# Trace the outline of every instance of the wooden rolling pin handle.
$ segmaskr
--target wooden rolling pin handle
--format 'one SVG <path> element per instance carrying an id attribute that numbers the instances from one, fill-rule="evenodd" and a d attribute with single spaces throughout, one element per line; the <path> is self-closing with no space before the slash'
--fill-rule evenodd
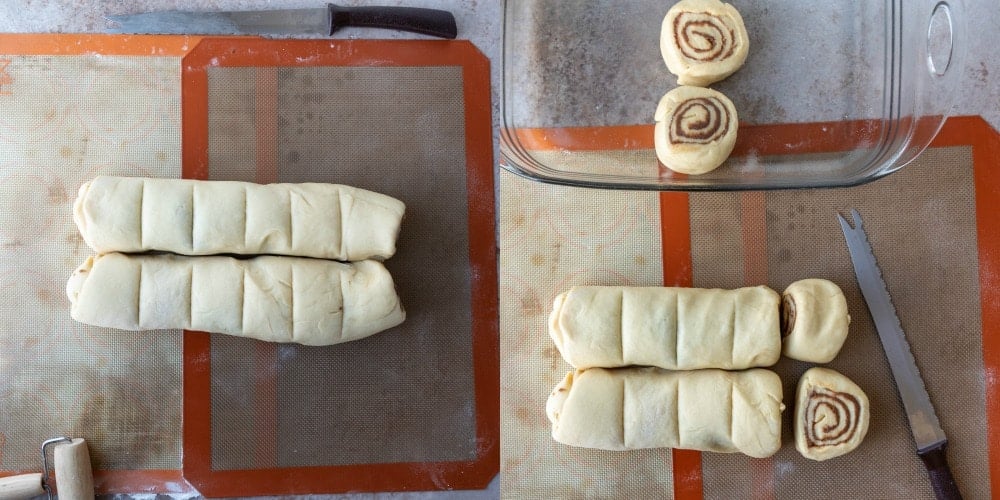
<path id="1" fill-rule="evenodd" d="M 56 445 L 54 449 L 55 484 L 57 489 L 58 497 L 62 500 L 93 500 L 95 496 L 94 491 L 91 463 L 88 447 L 85 440 L 80 438 L 75 438 L 69 443 Z"/>
<path id="2" fill-rule="evenodd" d="M 46 494 L 42 485 L 42 474 L 38 473 L 32 473 L 0 478 L 0 500 L 23 500 Z"/>

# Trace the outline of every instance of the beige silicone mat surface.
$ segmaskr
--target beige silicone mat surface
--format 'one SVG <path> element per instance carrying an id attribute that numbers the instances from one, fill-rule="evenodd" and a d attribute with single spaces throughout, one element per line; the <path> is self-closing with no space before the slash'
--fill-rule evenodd
<path id="1" fill-rule="evenodd" d="M 92 253 L 80 238 L 72 219 L 72 206 L 79 185 L 97 175 L 180 177 L 180 98 L 176 58 L 109 56 L 66 57 L 52 56 L 5 56 L 6 70 L 13 80 L 0 91 L 0 290 L 4 290 L 0 308 L 0 471 L 40 470 L 39 446 L 43 440 L 62 434 L 87 438 L 96 469 L 178 469 L 181 461 L 181 335 L 180 331 L 122 332 L 82 325 L 70 320 L 65 285 L 70 273 Z"/>
<path id="2" fill-rule="evenodd" d="M 762 460 L 708 453 L 703 455 L 704 488 L 707 498 L 738 498 L 769 491 L 777 498 L 844 498 L 862 494 L 870 498 L 934 498 L 925 468 L 916 454 L 890 371 L 869 313 L 858 288 L 847 248 L 834 213 L 853 207 L 860 212 L 902 324 L 949 441 L 949 461 L 966 498 L 990 498 L 986 440 L 977 239 L 971 147 L 930 149 L 915 163 L 880 181 L 853 189 L 792 191 L 780 193 L 695 195 L 691 197 L 694 286 L 737 286 L 762 278 L 777 290 L 802 277 L 822 277 L 836 282 L 846 293 L 852 319 L 849 337 L 838 357 L 826 365 L 856 381 L 871 399 L 872 413 L 869 433 L 861 447 L 850 455 L 821 463 L 803 459 L 792 446 L 792 411 L 786 411 L 783 430 L 785 445 L 773 458 Z M 724 220 L 740 220 L 743 209 L 765 217 L 766 240 L 744 245 L 740 228 L 722 233 L 701 230 Z M 786 404 L 792 403 L 797 378 L 812 365 L 783 358 L 774 369 L 783 378 Z M 718 261 L 747 262 L 746 268 L 733 272 L 716 272 Z M 765 251 L 765 259 L 744 255 L 745 246 Z M 716 247 L 715 255 L 702 255 L 698 248 Z"/>
<path id="3" fill-rule="evenodd" d="M 472 369 L 468 224 L 463 80 L 461 67 L 318 67 L 272 68 L 213 67 L 208 70 L 209 178 L 268 182 L 335 182 L 377 191 L 402 199 L 407 206 L 396 255 L 386 261 L 408 315 L 403 325 L 364 339 L 327 349 L 290 345 L 273 346 L 247 339 L 212 337 L 212 467 L 217 470 L 403 462 L 462 461 L 476 458 L 475 409 Z"/>
<path id="4" fill-rule="evenodd" d="M 689 196 L 693 285 L 728 288 L 763 283 L 780 290 L 795 280 L 808 277 L 830 278 L 844 289 L 853 319 L 849 338 L 839 356 L 827 365 L 853 378 L 872 400 L 872 424 L 867 438 L 857 452 L 823 463 L 807 461 L 795 451 L 791 428 L 794 388 L 800 374 L 811 365 L 783 359 L 774 369 L 783 377 L 786 406 L 782 449 L 771 459 L 753 460 L 737 455 L 703 453 L 702 472 L 705 498 L 933 498 L 926 472 L 917 457 L 887 364 L 859 290 L 835 213 L 854 207 L 861 212 L 888 285 L 950 441 L 949 460 L 967 498 L 990 498 L 987 458 L 975 209 L 970 147 L 933 148 L 901 171 L 868 185 L 847 189 L 776 192 L 693 194 Z M 544 408 L 550 390 L 569 369 L 547 335 L 546 320 L 554 295 L 577 284 L 654 285 L 662 283 L 660 216 L 657 194 L 601 191 L 541 185 L 502 173 L 500 193 L 502 497 L 509 498 L 668 498 L 673 496 L 671 450 L 616 453 L 571 448 L 554 443 Z"/>
<path id="5" fill-rule="evenodd" d="M 578 284 L 599 284 L 662 285 L 658 194 L 591 190 L 545 185 L 502 172 L 500 176 L 500 217 L 499 221 L 501 354 L 501 490 L 504 498 L 628 498 L 661 497 L 672 492 L 671 450 L 651 450 L 625 454 L 572 448 L 557 444 L 550 438 L 550 425 L 544 411 L 546 398 L 554 385 L 572 368 L 563 361 L 547 334 L 546 322 L 555 294 Z"/>

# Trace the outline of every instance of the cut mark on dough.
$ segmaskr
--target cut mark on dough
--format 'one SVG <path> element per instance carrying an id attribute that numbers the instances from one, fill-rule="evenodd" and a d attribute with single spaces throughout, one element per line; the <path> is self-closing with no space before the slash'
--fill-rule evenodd
<path id="1" fill-rule="evenodd" d="M 345 302 L 345 295 L 344 291 L 345 285 L 344 281 L 347 277 L 347 272 L 338 273 L 339 277 L 341 304 L 341 325 L 338 342 L 342 342 L 344 339 L 347 325 L 346 324 L 346 318 L 347 306 Z"/>
<path id="2" fill-rule="evenodd" d="M 289 252 L 293 253 L 295 252 L 294 235 L 294 217 L 293 194 L 292 190 L 288 190 L 288 199 L 287 203 L 288 209 L 288 244 Z"/>
<path id="3" fill-rule="evenodd" d="M 137 283 L 136 304 L 135 308 L 136 312 L 136 325 L 141 328 L 142 326 L 142 312 L 141 308 L 142 302 L 142 278 L 144 266 L 143 267 L 142 261 L 139 261 Z"/>
<path id="4" fill-rule="evenodd" d="M 674 403 L 673 407 L 674 413 L 674 421 L 676 425 L 675 432 L 675 443 L 678 448 L 682 447 L 681 438 L 681 431 L 682 427 L 680 407 L 681 395 L 681 387 L 682 377 L 672 377 L 675 383 L 674 398 Z"/>
<path id="5" fill-rule="evenodd" d="M 628 410 L 629 406 L 628 402 L 629 394 L 629 387 L 628 378 L 622 378 L 622 413 L 621 424 L 622 442 L 625 449 L 630 449 L 630 442 L 626 433 L 627 428 L 626 423 L 628 419 Z"/>
<path id="6" fill-rule="evenodd" d="M 247 309 L 245 306 L 247 291 L 246 283 L 247 279 L 247 270 L 245 266 L 241 266 L 242 277 L 241 286 L 242 291 L 241 293 L 240 310 L 241 322 L 239 331 L 246 335 L 246 327 L 245 329 Z"/>
<path id="7" fill-rule="evenodd" d="M 676 332 L 674 346 L 674 364 L 677 368 L 681 368 L 681 365 L 679 357 L 679 352 L 684 322 L 680 316 L 681 309 L 679 303 L 682 297 L 681 293 L 677 293 L 675 297 L 674 306 L 674 317 L 676 328 Z"/>
<path id="8" fill-rule="evenodd" d="M 194 239 L 195 235 L 195 222 L 196 218 L 195 213 L 196 200 L 195 195 L 195 183 L 191 183 L 190 198 L 191 212 L 190 223 L 190 234 L 189 247 L 191 252 L 194 253 L 195 249 Z"/>
<path id="9" fill-rule="evenodd" d="M 734 427 L 735 421 L 734 415 L 735 407 L 735 398 L 736 384 L 732 377 L 729 378 L 730 386 L 729 409 L 730 407 L 729 416 L 729 439 L 732 444 L 738 447 L 735 437 Z"/>
<path id="10" fill-rule="evenodd" d="M 735 363 L 735 346 L 737 331 L 737 323 L 736 319 L 737 313 L 737 309 L 739 306 L 736 293 L 731 293 L 732 303 L 730 321 L 729 329 L 730 335 L 730 349 L 729 347 L 730 359 L 729 368 L 733 367 Z"/>
<path id="11" fill-rule="evenodd" d="M 295 289 L 294 284 L 295 266 L 290 266 L 290 274 L 288 286 L 289 286 L 289 307 L 290 311 L 289 318 L 290 323 L 289 332 L 291 342 L 296 342 L 295 327 Z"/>
<path id="12" fill-rule="evenodd" d="M 187 303 L 188 307 L 188 317 L 187 328 L 193 328 L 193 314 L 194 282 L 194 271 L 196 264 L 192 263 L 189 267 L 188 288 L 188 299 Z"/>
<path id="13" fill-rule="evenodd" d="M 243 242 L 244 248 L 248 248 L 248 188 L 245 183 L 243 186 Z"/>
<path id="14" fill-rule="evenodd" d="M 620 293 L 619 328 L 620 359 L 622 365 L 626 365 L 625 346 L 624 347 L 625 325 L 625 290 L 621 288 Z"/>
<path id="15" fill-rule="evenodd" d="M 138 216 L 139 220 L 138 221 L 139 245 L 140 249 L 146 248 L 145 247 L 143 229 L 143 219 L 145 192 L 145 185 L 146 187 L 145 179 L 140 179 L 140 194 Z"/>

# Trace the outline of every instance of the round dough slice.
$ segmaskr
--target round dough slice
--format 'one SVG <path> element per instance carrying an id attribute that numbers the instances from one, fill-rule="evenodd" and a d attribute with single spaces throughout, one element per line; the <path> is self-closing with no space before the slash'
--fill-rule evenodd
<path id="1" fill-rule="evenodd" d="M 805 457 L 817 461 L 822 461 L 849 453 L 858 447 L 866 435 L 869 426 L 870 412 L 869 400 L 861 388 L 845 376 L 833 370 L 819 367 L 814 367 L 805 372 L 799 382 L 797 390 L 794 426 L 794 431 L 797 450 Z"/>
<path id="2" fill-rule="evenodd" d="M 784 290 L 782 300 L 782 310 L 783 354 L 789 358 L 807 362 L 824 363 L 832 361 L 838 354 L 847 336 L 850 319 L 846 299 L 841 289 L 833 282 L 823 279 L 805 279 L 793 283 Z"/>
<path id="3" fill-rule="evenodd" d="M 728 77 L 742 66 L 748 54 L 749 40 L 742 17 L 732 5 L 716 0 L 681 0 L 668 11 L 662 23 L 660 42 L 661 52 L 668 69 L 678 77 L 678 85 L 705 86 Z"/>
<path id="4" fill-rule="evenodd" d="M 732 152 L 737 137 L 738 117 L 733 103 L 723 94 L 714 90 L 699 87 L 681 86 L 670 91 L 661 98 L 654 116 L 656 122 L 654 136 L 655 149 L 658 159 L 667 167 L 676 172 L 694 175 L 706 173 L 720 166 Z"/>

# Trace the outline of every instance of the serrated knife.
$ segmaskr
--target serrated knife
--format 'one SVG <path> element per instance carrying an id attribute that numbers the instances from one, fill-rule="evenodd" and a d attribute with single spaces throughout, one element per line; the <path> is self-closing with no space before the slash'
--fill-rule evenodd
<path id="1" fill-rule="evenodd" d="M 853 225 L 838 213 L 838 218 L 844 234 L 859 285 L 873 319 L 887 358 L 901 399 L 904 406 L 918 453 L 927 468 L 935 494 L 938 499 L 961 499 L 961 495 L 953 478 L 947 461 L 946 450 L 948 441 L 941 427 L 918 369 L 869 242 L 861 217 L 857 210 L 852 209 Z"/>
<path id="2" fill-rule="evenodd" d="M 329 36 L 339 29 L 347 26 L 385 28 L 412 32 L 454 40 L 458 34 L 454 16 L 450 12 L 436 9 L 408 7 L 373 6 L 346 7 L 328 3 L 325 7 L 300 9 L 285 9 L 250 11 L 166 11 L 150 12 L 127 15 L 109 15 L 104 17 L 112 24 L 105 30 L 111 33 L 151 34 L 232 35 L 256 35 L 284 37 L 298 35 L 316 35 Z"/>

